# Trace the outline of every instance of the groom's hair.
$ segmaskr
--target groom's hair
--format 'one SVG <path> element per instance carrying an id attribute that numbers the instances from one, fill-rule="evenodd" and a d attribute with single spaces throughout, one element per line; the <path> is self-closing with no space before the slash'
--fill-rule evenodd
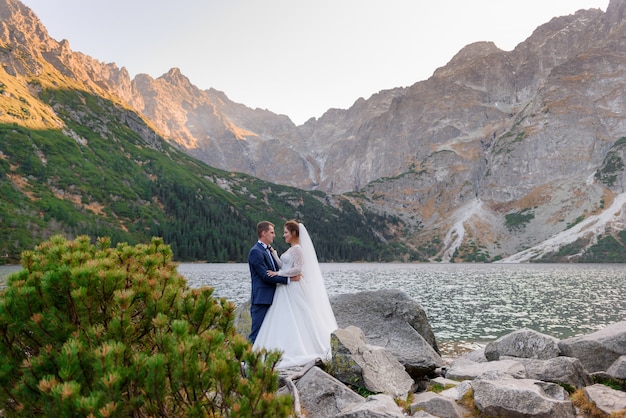
<path id="1" fill-rule="evenodd" d="M 262 233 L 269 230 L 271 228 L 269 227 L 274 227 L 274 224 L 268 221 L 262 221 L 257 224 L 257 235 L 259 239 L 262 237 Z"/>

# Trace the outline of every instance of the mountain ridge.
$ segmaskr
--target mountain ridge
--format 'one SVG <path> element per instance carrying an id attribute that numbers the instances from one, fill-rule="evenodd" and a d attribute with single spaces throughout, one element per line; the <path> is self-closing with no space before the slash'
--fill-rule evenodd
<path id="1" fill-rule="evenodd" d="M 624 148 L 620 139 L 626 136 L 623 93 L 625 84 L 625 1 L 612 0 L 604 14 L 601 10 L 581 10 L 572 15 L 555 18 L 535 30 L 531 36 L 511 51 L 502 51 L 488 41 L 467 45 L 431 76 L 408 87 L 383 90 L 366 99 L 358 98 L 349 109 L 331 109 L 297 127 L 288 117 L 234 103 L 222 91 L 197 89 L 176 67 L 156 79 L 142 73 L 131 80 L 125 70 L 70 51 L 68 42 L 57 43 L 40 34 L 40 49 L 29 53 L 63 70 L 69 84 L 77 80 L 94 93 L 111 98 L 118 106 L 133 108 L 149 126 L 181 150 L 211 166 L 302 189 L 321 191 L 328 202 L 344 198 L 359 210 L 400 219 L 404 226 L 395 226 L 393 235 L 420 259 L 443 261 L 497 261 L 537 245 L 604 211 L 624 193 Z M 525 260 L 583 260 L 585 251 L 607 236 L 615 239 L 617 248 L 624 248 L 619 216 L 607 223 L 601 238 L 579 230 L 575 252 L 567 255 L 551 248 Z M 8 60 L 8 69 L 44 75 L 42 85 L 54 84 L 37 65 L 35 73 L 20 61 Z M 39 119 L 49 121 L 55 116 L 49 108 Z M 4 23 L 7 6 L 21 3 L 7 0 L 1 11 Z M 11 39 L 5 28 L 3 39 Z M 32 120 L 25 114 L 19 121 Z"/>
<path id="2" fill-rule="evenodd" d="M 256 222 L 267 218 L 278 225 L 294 216 L 309 225 L 310 234 L 317 239 L 320 259 L 341 261 L 390 259 L 389 241 L 395 238 L 383 233 L 378 240 L 367 240 L 373 229 L 383 230 L 395 221 L 362 211 L 359 215 L 339 197 L 335 200 L 340 209 L 314 193 L 266 182 L 244 174 L 213 168 L 183 152 L 179 144 L 165 141 L 154 123 L 137 111 L 120 96 L 133 90 L 124 70 L 71 51 L 69 43 L 51 40 L 34 14 L 15 0 L 0 0 L 0 174 L 0 264 L 17 262 L 22 252 L 55 234 L 73 237 L 80 235 L 112 237 L 112 242 L 145 243 L 153 236 L 161 236 L 172 248 L 178 261 L 245 262 L 249 247 L 256 238 L 254 233 Z M 172 71 L 170 77 L 184 83 L 185 77 Z"/>

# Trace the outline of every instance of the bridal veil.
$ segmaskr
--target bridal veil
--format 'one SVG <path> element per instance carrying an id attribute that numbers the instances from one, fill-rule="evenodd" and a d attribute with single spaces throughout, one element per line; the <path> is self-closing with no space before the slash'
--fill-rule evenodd
<path id="1" fill-rule="evenodd" d="M 306 228 L 302 223 L 299 223 L 299 230 L 300 244 L 302 248 L 304 261 L 302 270 L 306 284 L 306 290 L 305 294 L 315 320 L 315 325 L 321 335 L 328 336 L 338 328 L 336 320 L 330 304 L 328 296 L 314 246 Z"/>

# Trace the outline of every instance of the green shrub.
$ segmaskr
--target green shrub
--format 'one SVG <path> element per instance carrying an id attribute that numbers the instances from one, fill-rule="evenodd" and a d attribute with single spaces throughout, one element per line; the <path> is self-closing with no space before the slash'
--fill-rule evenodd
<path id="1" fill-rule="evenodd" d="M 172 261 L 172 250 L 158 237 L 149 244 L 110 246 L 110 238 L 100 238 L 95 246 L 84 236 L 70 242 L 58 235 L 22 255 L 22 269 L 8 277 L 7 287 L 0 294 L 0 401 L 3 417 L 62 416 L 122 417 L 139 416 L 190 417 L 255 416 L 287 416 L 292 412 L 290 396 L 277 396 L 278 376 L 273 369 L 280 357 L 278 352 L 252 352 L 250 343 L 233 327 L 235 306 L 227 300 L 213 298 L 213 288 L 190 289 Z"/>
<path id="2" fill-rule="evenodd" d="M 514 213 L 505 214 L 505 224 L 507 228 L 511 231 L 516 230 L 520 230 L 524 229 L 526 224 L 530 222 L 534 218 L 534 214 L 530 208 L 526 208 L 522 210 Z"/>
<path id="3" fill-rule="evenodd" d="M 594 177 L 603 183 L 608 187 L 613 187 L 619 175 L 624 169 L 624 163 L 622 159 L 616 151 L 612 150 L 606 155 L 601 167 L 595 173 Z"/>

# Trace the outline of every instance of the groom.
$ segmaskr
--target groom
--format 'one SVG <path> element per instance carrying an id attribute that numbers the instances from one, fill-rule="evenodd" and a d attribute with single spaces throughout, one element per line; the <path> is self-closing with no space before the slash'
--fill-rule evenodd
<path id="1" fill-rule="evenodd" d="M 276 276 L 272 277 L 267 274 L 267 270 L 277 271 L 278 267 L 272 257 L 270 251 L 271 245 L 275 237 L 274 225 L 270 222 L 266 221 L 262 221 L 257 224 L 257 230 L 258 242 L 249 250 L 248 261 L 251 277 L 251 303 L 250 310 L 252 326 L 248 339 L 251 343 L 255 342 L 259 330 L 267 312 L 272 304 L 277 283 L 288 284 L 292 281 L 296 281 L 301 280 L 299 276 L 290 277 Z"/>

